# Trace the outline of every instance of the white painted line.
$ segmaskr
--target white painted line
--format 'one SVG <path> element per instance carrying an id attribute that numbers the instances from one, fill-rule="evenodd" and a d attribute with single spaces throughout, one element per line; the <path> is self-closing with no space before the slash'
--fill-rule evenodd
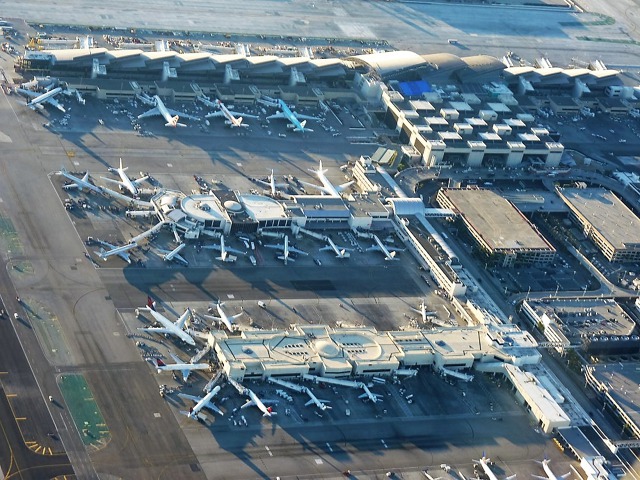
<path id="1" fill-rule="evenodd" d="M 319 465 L 323 464 L 323 460 L 319 458 L 316 458 L 315 461 L 315 463 Z"/>
<path id="2" fill-rule="evenodd" d="M 238 162 L 235 164 L 239 167 L 242 167 L 242 163 Z"/>
<path id="3" fill-rule="evenodd" d="M 329 451 L 332 452 L 333 452 L 333 450 L 330 444 L 327 441 L 326 445 Z"/>
<path id="4" fill-rule="evenodd" d="M 154 417 L 157 418 L 161 418 L 161 414 L 157 412 L 155 414 L 154 412 Z"/>
<path id="5" fill-rule="evenodd" d="M 388 447 L 384 440 L 385 439 L 381 439 L 381 442 L 385 449 L 388 449 Z"/>
<path id="6" fill-rule="evenodd" d="M 270 450 L 268 446 L 265 446 L 265 448 L 269 455 L 270 456 L 271 456 L 272 458 L 273 454 Z"/>
<path id="7" fill-rule="evenodd" d="M 73 161 L 74 166 L 78 166 L 81 164 L 77 161 Z"/>
<path id="8" fill-rule="evenodd" d="M 173 168 L 173 164 L 171 163 L 167 163 L 167 165 L 169 168 Z"/>
<path id="9" fill-rule="evenodd" d="M 227 297 L 230 299 L 235 299 L 235 295 L 233 294 L 227 294 Z"/>

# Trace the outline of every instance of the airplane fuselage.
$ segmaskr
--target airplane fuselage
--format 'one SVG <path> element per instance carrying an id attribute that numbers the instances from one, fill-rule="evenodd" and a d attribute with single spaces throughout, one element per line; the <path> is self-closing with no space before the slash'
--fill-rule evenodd
<path id="1" fill-rule="evenodd" d="M 28 102 L 27 103 L 28 106 L 33 107 L 47 100 L 48 99 L 53 97 L 62 91 L 62 87 L 57 87 L 34 98 Z"/>
<path id="2" fill-rule="evenodd" d="M 283 100 L 279 99 L 278 101 L 279 107 L 282 111 L 288 121 L 295 127 L 293 128 L 303 132 L 305 128 L 295 115 L 288 106 Z"/>

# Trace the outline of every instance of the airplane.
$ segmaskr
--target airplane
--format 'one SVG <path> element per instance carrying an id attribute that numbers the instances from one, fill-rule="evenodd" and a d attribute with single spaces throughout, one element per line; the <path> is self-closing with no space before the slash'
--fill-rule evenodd
<path id="1" fill-rule="evenodd" d="M 306 132 L 304 131 L 314 132 L 309 128 L 305 127 L 307 120 L 320 120 L 316 117 L 303 115 L 292 111 L 288 105 L 281 99 L 270 99 L 262 102 L 268 105 L 277 107 L 280 111 L 273 115 L 267 117 L 268 120 L 273 119 L 282 118 L 289 121 L 288 127 L 294 131 L 299 132 Z"/>
<path id="2" fill-rule="evenodd" d="M 436 311 L 427 311 L 426 306 L 426 305 L 424 298 L 419 305 L 419 308 L 415 308 L 411 307 L 409 308 L 414 311 L 421 314 L 421 315 L 423 322 L 427 322 L 430 321 L 429 317 L 432 317 L 436 315 Z"/>
<path id="3" fill-rule="evenodd" d="M 372 246 L 365 250 L 368 251 L 378 251 L 382 252 L 385 256 L 385 260 L 398 260 L 396 257 L 397 252 L 405 250 L 401 249 L 387 246 L 379 239 L 377 235 L 372 235 L 376 243 Z"/>
<path id="4" fill-rule="evenodd" d="M 565 479 L 571 476 L 571 471 L 565 474 L 558 477 L 553 472 L 549 466 L 550 459 L 546 458 L 541 462 L 536 460 L 537 463 L 541 464 L 545 472 L 546 476 L 540 476 L 531 474 L 533 477 L 540 480 L 554 480 Z"/>
<path id="5" fill-rule="evenodd" d="M 196 98 L 209 107 L 217 109 L 218 111 L 205 115 L 205 118 L 225 117 L 225 124 L 232 128 L 237 127 L 249 127 L 249 125 L 243 122 L 243 117 L 252 118 L 258 118 L 257 116 L 230 111 L 226 105 L 218 99 L 211 101 L 208 97 L 201 95 Z"/>
<path id="6" fill-rule="evenodd" d="M 272 196 L 276 196 L 277 194 L 277 188 L 283 188 L 287 186 L 286 184 L 276 183 L 275 180 L 274 171 L 272 168 L 271 173 L 268 177 L 268 182 L 263 180 L 257 179 L 256 180 L 260 183 L 270 188 L 270 192 Z"/>
<path id="7" fill-rule="evenodd" d="M 238 314 L 229 317 L 223 309 L 222 306 L 225 304 L 222 302 L 218 302 L 215 306 L 217 310 L 219 316 L 217 317 L 213 315 L 204 315 L 205 318 L 213 320 L 223 324 L 231 333 L 233 330 L 233 326 L 232 322 L 237 318 L 243 315 L 244 311 Z"/>
<path id="8" fill-rule="evenodd" d="M 87 171 L 81 179 L 67 172 L 67 170 L 63 168 L 55 174 L 63 176 L 71 181 L 71 183 L 66 184 L 61 187 L 66 190 L 73 189 L 77 189 L 82 191 L 86 188 L 87 189 L 98 193 L 102 193 L 102 188 L 94 185 L 89 182 L 89 171 Z"/>
<path id="9" fill-rule="evenodd" d="M 151 99 L 151 104 L 155 107 L 137 117 L 139 119 L 160 115 L 163 116 L 166 121 L 165 127 L 186 127 L 186 124 L 180 123 L 178 121 L 181 116 L 196 121 L 200 120 L 199 118 L 188 114 L 170 109 L 166 107 L 158 95 L 154 95 Z M 142 101 L 148 102 L 148 100 L 144 100 Z"/>
<path id="10" fill-rule="evenodd" d="M 185 266 L 189 266 L 189 262 L 183 257 L 178 253 L 187 246 L 185 243 L 182 243 L 172 250 L 157 249 L 164 261 L 170 262 L 171 261 L 177 261 Z"/>
<path id="11" fill-rule="evenodd" d="M 377 403 L 378 401 L 382 401 L 382 395 L 371 392 L 366 384 L 362 383 L 360 386 L 363 388 L 365 393 L 361 394 L 358 398 L 365 399 L 363 398 L 367 398 L 373 403 Z"/>
<path id="12" fill-rule="evenodd" d="M 121 188 L 126 189 L 134 196 L 139 194 L 139 185 L 150 177 L 144 176 L 140 178 L 135 180 L 131 180 L 126 173 L 127 167 L 123 167 L 123 162 L 121 157 L 120 159 L 120 164 L 119 168 L 108 168 L 109 172 L 114 173 L 119 175 L 121 180 L 120 181 L 109 178 L 101 177 L 102 179 L 112 183 L 118 184 Z"/>
<path id="13" fill-rule="evenodd" d="M 318 170 L 309 169 L 318 179 L 322 184 L 321 186 L 316 184 L 300 181 L 304 185 L 319 190 L 324 195 L 328 195 L 334 197 L 340 197 L 340 193 L 354 183 L 354 181 L 347 182 L 338 186 L 334 186 L 327 178 L 325 174 L 328 170 L 323 168 L 322 162 L 320 159 Z"/>
<path id="14" fill-rule="evenodd" d="M 278 413 L 273 411 L 272 407 L 267 407 L 264 403 L 276 403 L 272 401 L 262 401 L 253 391 L 246 387 L 240 384 L 231 378 L 228 378 L 229 382 L 235 387 L 238 392 L 242 395 L 248 396 L 249 400 L 245 404 L 241 406 L 242 409 L 246 408 L 250 406 L 256 406 L 263 414 L 263 416 L 270 417 L 274 416 Z"/>
<path id="15" fill-rule="evenodd" d="M 160 358 L 154 359 L 154 365 L 159 373 L 163 371 L 179 371 L 182 373 L 184 382 L 186 382 L 192 370 L 209 370 L 211 366 L 207 363 L 185 363 L 176 355 L 170 352 L 170 355 L 176 363 L 170 364 L 166 364 Z"/>
<path id="16" fill-rule="evenodd" d="M 223 234 L 220 237 L 220 245 L 207 245 L 202 248 L 216 250 L 220 252 L 220 256 L 216 257 L 216 259 L 225 262 L 234 262 L 237 258 L 229 253 L 233 253 L 241 255 L 246 255 L 246 253 L 229 247 L 226 247 Z"/>
<path id="17" fill-rule="evenodd" d="M 318 408 L 323 411 L 333 408 L 326 404 L 330 402 L 328 400 L 318 399 L 312 391 L 308 387 L 300 385 L 277 378 L 272 377 L 268 378 L 269 382 L 277 384 L 289 389 L 296 391 L 300 393 L 305 393 L 309 396 L 310 400 L 304 404 L 307 406 L 314 404 Z"/>
<path id="18" fill-rule="evenodd" d="M 273 245 L 265 244 L 265 247 L 274 249 L 282 251 L 282 255 L 278 255 L 278 259 L 283 260 L 285 265 L 286 265 L 288 261 L 296 261 L 290 257 L 290 253 L 292 252 L 303 255 L 308 255 L 308 253 L 298 249 L 294 247 L 289 246 L 288 234 L 284 236 L 284 244 L 277 244 Z"/>
<path id="19" fill-rule="evenodd" d="M 181 411 L 181 413 L 192 419 L 196 419 L 198 414 L 202 408 L 207 408 L 217 413 L 222 416 L 225 414 L 210 400 L 220 391 L 220 386 L 216 386 L 206 395 L 204 397 L 200 397 L 182 393 L 178 393 L 179 398 L 188 399 L 196 402 L 196 405 L 192 407 L 189 411 Z"/>
<path id="20" fill-rule="evenodd" d="M 100 251 L 94 251 L 95 254 L 105 262 L 110 256 L 117 255 L 131 265 L 131 259 L 128 251 L 134 248 L 138 247 L 138 245 L 135 241 L 122 246 L 117 246 L 101 240 L 97 239 L 95 241 L 101 245 Z M 110 249 L 105 251 L 105 247 Z"/>
<path id="21" fill-rule="evenodd" d="M 336 254 L 336 258 L 343 259 L 349 258 L 350 254 L 347 250 L 352 250 L 345 247 L 338 247 L 329 236 L 325 236 L 324 239 L 328 244 L 328 245 L 319 249 L 319 251 L 328 251 L 332 250 Z"/>
<path id="22" fill-rule="evenodd" d="M 153 316 L 156 321 L 162 325 L 161 327 L 150 327 L 138 328 L 138 330 L 153 333 L 160 333 L 169 334 L 177 337 L 188 344 L 195 346 L 195 342 L 191 335 L 183 330 L 187 319 L 191 316 L 191 312 L 190 308 L 187 308 L 184 313 L 180 316 L 176 322 L 172 322 L 163 315 L 148 307 L 142 307 L 138 310 L 146 310 Z"/>
<path id="23" fill-rule="evenodd" d="M 485 474 L 489 480 L 498 480 L 497 476 L 493 472 L 490 467 L 490 458 L 486 457 L 484 451 L 481 460 L 473 460 L 473 462 L 481 466 Z M 505 477 L 505 480 L 511 480 L 515 478 L 516 474 L 509 476 Z"/>
<path id="24" fill-rule="evenodd" d="M 61 93 L 63 89 L 59 86 L 44 93 L 40 93 L 25 89 L 19 88 L 16 89 L 17 92 L 31 99 L 25 104 L 33 110 L 40 109 L 38 110 L 43 110 L 44 106 L 41 104 L 48 103 L 55 107 L 65 114 L 65 109 L 54 97 Z"/>

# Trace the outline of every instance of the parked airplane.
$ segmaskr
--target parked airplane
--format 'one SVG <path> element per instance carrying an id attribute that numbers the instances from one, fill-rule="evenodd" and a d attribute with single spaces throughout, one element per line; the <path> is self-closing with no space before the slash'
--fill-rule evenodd
<path id="1" fill-rule="evenodd" d="M 336 254 L 336 258 L 343 259 L 349 258 L 350 254 L 347 250 L 352 250 L 345 247 L 341 247 L 337 246 L 329 236 L 325 236 L 324 239 L 328 244 L 328 245 L 319 249 L 319 251 L 328 251 L 332 250 Z"/>
<path id="2" fill-rule="evenodd" d="M 61 175 L 71 181 L 71 183 L 64 184 L 62 188 L 66 190 L 71 189 L 77 189 L 81 191 L 86 189 L 100 193 L 102 192 L 102 188 L 94 185 L 89 182 L 89 171 L 87 171 L 83 177 L 79 178 L 69 173 L 62 167 L 61 170 L 55 173 L 58 175 Z"/>
<path id="3" fill-rule="evenodd" d="M 157 94 L 151 98 L 154 108 L 138 116 L 137 118 L 141 119 L 153 116 L 163 116 L 166 122 L 165 126 L 170 127 L 186 127 L 186 124 L 180 123 L 177 121 L 182 117 L 197 121 L 201 119 L 182 112 L 167 108 Z M 142 99 L 146 97 L 139 96 L 137 97 Z M 147 100 L 142 101 L 148 102 L 148 97 Z"/>
<path id="4" fill-rule="evenodd" d="M 276 119 L 280 118 L 288 120 L 290 123 L 286 126 L 294 131 L 299 132 L 303 132 L 307 131 L 312 132 L 313 130 L 305 127 L 307 120 L 319 120 L 319 118 L 300 114 L 293 112 L 287 104 L 282 99 L 271 99 L 265 96 L 266 100 L 262 100 L 262 103 L 278 108 L 280 110 L 275 114 L 267 117 L 267 119 Z"/>
<path id="5" fill-rule="evenodd" d="M 243 122 L 244 117 L 251 118 L 258 118 L 257 116 L 244 113 L 235 112 L 228 109 L 228 107 L 218 99 L 211 101 L 207 96 L 201 95 L 196 98 L 209 107 L 217 109 L 217 111 L 206 115 L 205 118 L 225 117 L 225 124 L 232 128 L 239 127 L 249 127 L 249 125 Z"/>
<path id="6" fill-rule="evenodd" d="M 436 316 L 436 312 L 434 311 L 427 311 L 426 306 L 424 299 L 423 299 L 419 305 L 419 308 L 415 308 L 411 307 L 409 308 L 414 311 L 421 314 L 421 315 L 423 322 L 427 322 L 430 321 L 430 317 Z"/>
<path id="7" fill-rule="evenodd" d="M 25 89 L 17 88 L 16 91 L 30 99 L 26 104 L 30 109 L 34 110 L 38 109 L 43 110 L 43 103 L 48 103 L 64 113 L 67 111 L 65 109 L 54 97 L 61 93 L 63 89 L 60 87 L 56 87 L 44 93 L 40 93 Z"/>
<path id="8" fill-rule="evenodd" d="M 546 475 L 546 476 L 531 475 L 535 478 L 541 480 L 554 480 L 565 479 L 571 476 L 571 471 L 558 477 L 553 472 L 550 468 L 549 465 L 550 460 L 546 458 L 542 462 L 536 461 L 537 463 L 541 464 Z"/>
<path id="9" fill-rule="evenodd" d="M 233 253 L 241 255 L 246 255 L 246 253 L 239 250 L 228 247 L 225 244 L 224 236 L 222 234 L 220 237 L 220 245 L 213 244 L 204 246 L 203 248 L 208 249 L 212 249 L 220 252 L 220 255 L 215 259 L 225 262 L 235 262 L 237 257 L 229 253 Z"/>
<path id="10" fill-rule="evenodd" d="M 304 404 L 307 406 L 314 404 L 318 408 L 323 411 L 333 408 L 327 404 L 329 400 L 318 399 L 312 391 L 308 387 L 300 385 L 277 378 L 272 377 L 268 379 L 271 382 L 301 393 L 305 393 L 309 396 L 310 400 Z"/>
<path id="11" fill-rule="evenodd" d="M 367 398 L 373 403 L 377 403 L 378 401 L 382 401 L 383 396 L 380 394 L 378 394 L 371 392 L 367 385 L 361 382 L 360 387 L 364 389 L 364 393 L 358 396 L 360 397 L 357 398 L 365 399 L 363 398 Z"/>
<path id="12" fill-rule="evenodd" d="M 282 255 L 279 255 L 277 258 L 284 261 L 285 266 L 288 261 L 295 261 L 290 255 L 291 252 L 303 255 L 308 255 L 308 253 L 298 249 L 294 247 L 289 246 L 288 235 L 285 235 L 283 244 L 277 244 L 273 245 L 267 244 L 264 245 L 265 247 L 282 251 Z"/>
<path id="13" fill-rule="evenodd" d="M 237 318 L 243 315 L 244 311 L 238 314 L 229 317 L 223 309 L 222 306 L 225 304 L 222 302 L 218 302 L 215 306 L 217 310 L 219 316 L 209 315 L 204 315 L 205 318 L 210 319 L 223 324 L 227 328 L 229 332 L 233 332 L 233 327 L 232 322 Z"/>
<path id="14" fill-rule="evenodd" d="M 95 241 L 101 245 L 100 251 L 93 252 L 100 258 L 105 262 L 110 256 L 117 255 L 131 265 L 131 259 L 128 251 L 134 248 L 138 247 L 138 245 L 135 241 L 122 246 L 117 246 L 101 240 L 97 239 Z M 105 247 L 110 249 L 105 251 Z"/>
<path id="15" fill-rule="evenodd" d="M 246 408 L 250 406 L 256 406 L 263 414 L 263 416 L 271 417 L 277 414 L 277 413 L 273 411 L 272 407 L 267 407 L 264 403 L 276 403 L 273 401 L 261 400 L 253 391 L 246 387 L 245 387 L 229 377 L 229 382 L 235 387 L 238 392 L 242 395 L 248 396 L 249 400 L 245 404 L 241 406 L 242 409 Z"/>
<path id="16" fill-rule="evenodd" d="M 404 249 L 395 248 L 386 245 L 379 239 L 377 235 L 372 235 L 376 243 L 372 246 L 367 249 L 367 251 L 378 251 L 382 252 L 385 256 L 385 260 L 397 260 L 396 256 L 397 252 L 404 251 Z"/>
<path id="17" fill-rule="evenodd" d="M 177 394 L 180 398 L 192 400 L 197 403 L 188 411 L 181 411 L 181 413 L 192 419 L 196 419 L 198 414 L 202 408 L 207 408 L 217 413 L 222 416 L 225 414 L 210 400 L 220 391 L 220 386 L 215 386 L 208 394 L 203 397 L 200 397 L 182 393 Z"/>
<path id="18" fill-rule="evenodd" d="M 209 370 L 211 366 L 207 363 L 185 363 L 176 355 L 170 352 L 170 355 L 176 363 L 170 364 L 166 364 L 160 359 L 154 359 L 154 364 L 158 373 L 165 371 L 179 371 L 182 373 L 184 382 L 186 382 L 192 370 Z"/>
<path id="19" fill-rule="evenodd" d="M 183 257 L 178 253 L 186 247 L 186 243 L 182 243 L 172 250 L 157 249 L 164 261 L 177 261 L 185 266 L 189 266 L 189 262 Z"/>
<path id="20" fill-rule="evenodd" d="M 340 193 L 350 186 L 355 181 L 351 181 L 337 186 L 337 187 L 332 184 L 327 178 L 325 174 L 328 170 L 323 168 L 321 159 L 319 163 L 319 167 L 317 170 L 309 169 L 318 179 L 322 184 L 321 186 L 303 181 L 299 181 L 304 185 L 319 190 L 322 194 L 327 195 L 334 197 L 340 197 Z"/>
<path id="21" fill-rule="evenodd" d="M 283 188 L 287 186 L 286 184 L 278 183 L 275 182 L 274 170 L 272 168 L 271 173 L 268 177 L 268 182 L 263 180 L 257 179 L 258 182 L 270 188 L 270 192 L 272 196 L 276 196 L 277 194 L 277 188 Z"/>
<path id="22" fill-rule="evenodd" d="M 131 180 L 126 173 L 127 167 L 123 167 L 123 162 L 121 157 L 120 159 L 119 168 L 108 167 L 109 172 L 113 173 L 118 174 L 121 180 L 116 180 L 109 178 L 101 177 L 102 179 L 112 183 L 118 184 L 122 189 L 126 189 L 134 196 L 139 194 L 139 185 L 150 177 L 144 176 L 138 179 Z"/>
<path id="23" fill-rule="evenodd" d="M 180 316 L 176 322 L 172 322 L 163 315 L 148 307 L 142 307 L 138 310 L 144 310 L 149 312 L 157 322 L 161 324 L 161 327 L 150 327 L 138 328 L 138 330 L 153 333 L 158 333 L 169 334 L 177 337 L 183 341 L 191 345 L 195 345 L 195 342 L 191 335 L 184 330 L 187 319 L 191 316 L 191 311 L 188 307 L 184 313 Z"/>
<path id="24" fill-rule="evenodd" d="M 498 480 L 497 477 L 491 469 L 489 464 L 491 459 L 486 457 L 484 451 L 481 460 L 473 460 L 473 462 L 481 466 L 485 474 L 489 480 Z M 505 480 L 511 480 L 515 478 L 516 474 L 509 476 L 505 477 Z"/>

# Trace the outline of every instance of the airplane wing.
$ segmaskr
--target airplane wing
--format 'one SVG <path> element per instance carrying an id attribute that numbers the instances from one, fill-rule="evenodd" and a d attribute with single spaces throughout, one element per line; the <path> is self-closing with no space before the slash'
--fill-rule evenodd
<path id="1" fill-rule="evenodd" d="M 185 258 L 178 254 L 174 254 L 172 260 L 175 260 L 181 263 L 186 266 L 190 265 L 189 264 L 189 263 Z"/>
<path id="2" fill-rule="evenodd" d="M 254 401 L 252 400 L 246 400 L 248 401 L 239 408 L 243 409 L 252 406 L 256 405 Z"/>
<path id="3" fill-rule="evenodd" d="M 152 333 L 165 333 L 169 334 L 170 333 L 175 333 L 164 327 L 142 327 L 137 330 Z"/>
<path id="4" fill-rule="evenodd" d="M 323 186 L 311 183 L 306 182 L 301 180 L 299 180 L 300 183 L 304 185 L 315 189 L 321 192 L 321 193 L 329 195 L 331 192 Z"/>
<path id="5" fill-rule="evenodd" d="M 270 244 L 265 244 L 264 247 L 278 250 L 282 250 L 284 249 L 284 245 L 282 244 L 274 244 L 276 245 Z"/>
<path id="6" fill-rule="evenodd" d="M 225 250 L 229 253 L 232 253 L 241 255 L 245 255 L 248 253 L 243 251 L 242 251 L 232 248 L 225 246 Z"/>
<path id="7" fill-rule="evenodd" d="M 298 249 L 294 247 L 289 246 L 289 252 L 298 253 L 296 254 L 304 255 L 308 255 L 308 253 L 304 251 Z"/>
<path id="8" fill-rule="evenodd" d="M 137 117 L 139 119 L 145 118 L 153 116 L 157 116 L 161 115 L 161 114 L 160 110 L 156 107 L 155 107 Z"/>
<path id="9" fill-rule="evenodd" d="M 285 114 L 284 116 L 284 113 L 280 111 L 275 114 L 265 117 L 269 120 L 274 119 L 280 119 L 287 118 Z"/>
<path id="10" fill-rule="evenodd" d="M 100 178 L 108 182 L 119 185 L 119 186 L 123 186 L 123 182 L 122 182 L 118 180 L 106 177 L 102 177 L 102 175 Z"/>
<path id="11" fill-rule="evenodd" d="M 224 115 L 224 113 L 222 111 L 218 110 L 218 111 L 205 115 L 205 118 L 212 118 L 223 117 Z"/>
<path id="12" fill-rule="evenodd" d="M 320 118 L 312 116 L 305 115 L 294 112 L 292 112 L 295 117 L 299 120 L 320 120 Z"/>
<path id="13" fill-rule="evenodd" d="M 234 117 L 240 117 L 254 119 L 258 119 L 259 117 L 260 116 L 245 113 L 241 112 L 229 111 Z"/>
<path id="14" fill-rule="evenodd" d="M 341 192 L 343 191 L 350 186 L 355 183 L 354 181 L 350 181 L 339 185 L 335 187 L 336 191 Z"/>
<path id="15" fill-rule="evenodd" d="M 36 98 L 42 94 L 40 94 L 30 90 L 19 88 L 15 89 L 18 93 L 22 94 L 27 97 L 32 98 Z"/>
<path id="16" fill-rule="evenodd" d="M 167 108 L 167 111 L 173 116 L 178 116 L 181 118 L 186 118 L 191 120 L 198 121 L 201 119 L 198 117 L 193 116 L 186 113 Z"/>
<path id="17" fill-rule="evenodd" d="M 131 183 L 137 187 L 144 182 L 150 177 L 148 176 L 144 176 L 140 178 L 135 180 L 131 180 Z"/>
<path id="18" fill-rule="evenodd" d="M 52 97 L 50 97 L 45 100 L 45 101 L 59 110 L 64 113 L 66 113 L 66 111 L 64 107 L 56 100 Z"/>

